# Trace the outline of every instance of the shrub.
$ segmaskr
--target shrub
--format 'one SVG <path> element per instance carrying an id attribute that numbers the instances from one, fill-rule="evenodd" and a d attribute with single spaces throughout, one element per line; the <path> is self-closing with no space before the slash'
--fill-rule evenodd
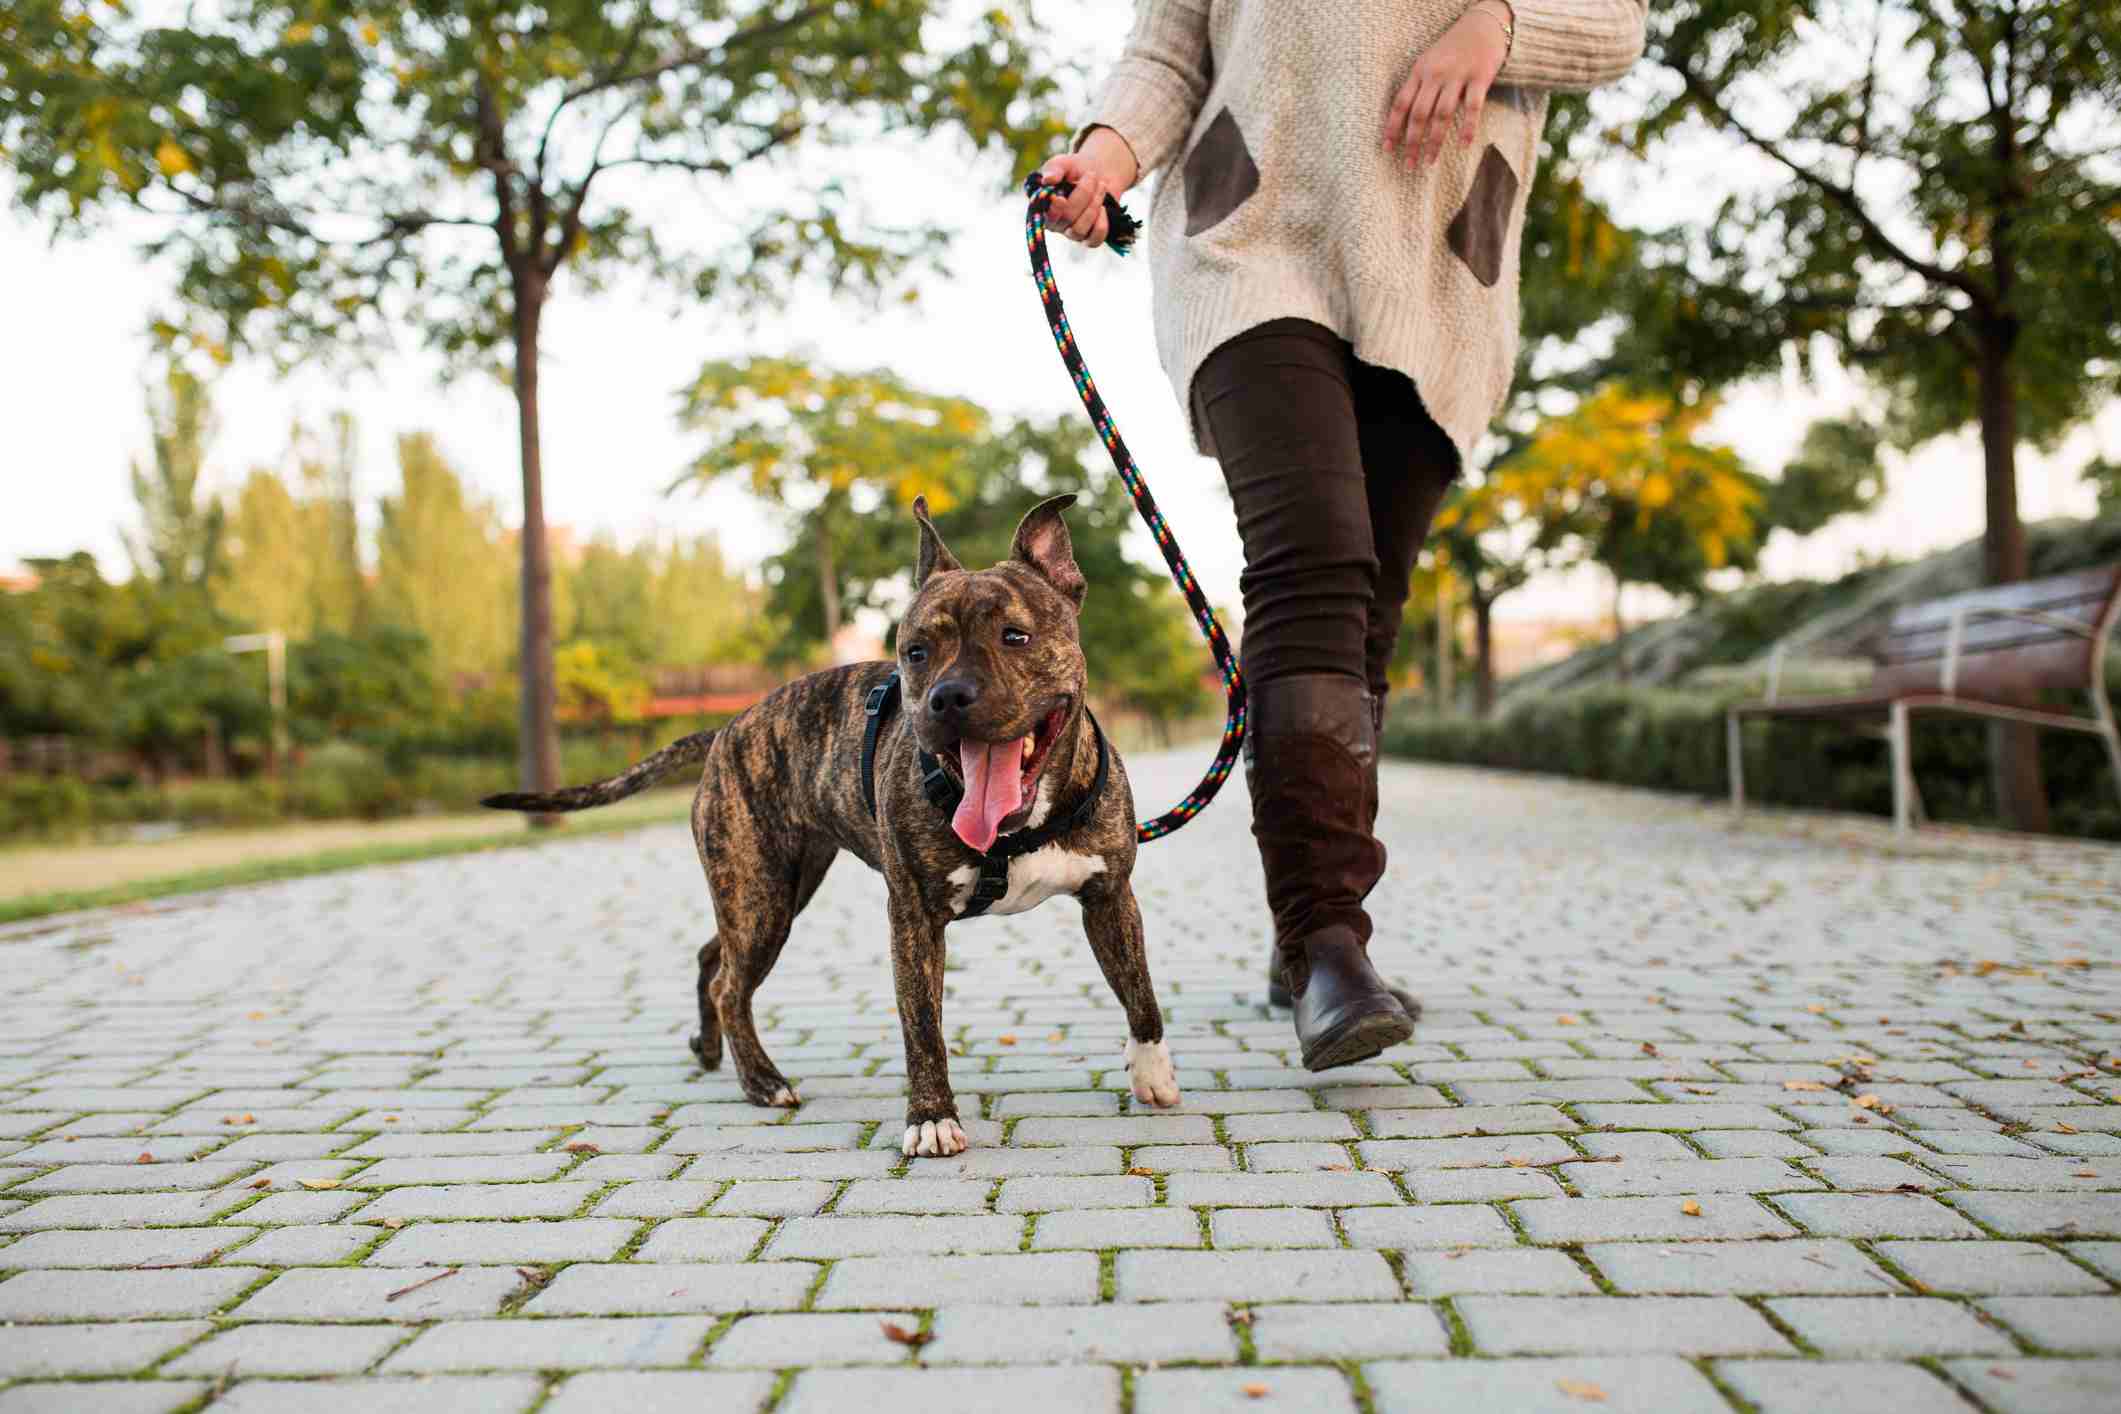
<path id="1" fill-rule="evenodd" d="M 1518 700 L 1491 720 L 1397 714 L 1387 721 L 1382 743 L 1385 753 L 1413 759 L 1541 772 L 1712 797 L 1727 795 L 1725 712 L 1728 703 L 1754 694 L 1602 687 Z M 1881 739 L 1833 723 L 1757 718 L 1745 725 L 1743 748 L 1748 799 L 1768 804 L 1889 815 L 1892 806 L 1889 758 Z M 1913 769 L 1929 819 L 1976 824 L 1995 824 L 1984 724 L 1972 718 L 1918 717 L 1913 732 Z M 2091 736 L 2042 732 L 2042 760 L 2057 833 L 2121 840 L 2121 802 L 2102 745 Z"/>

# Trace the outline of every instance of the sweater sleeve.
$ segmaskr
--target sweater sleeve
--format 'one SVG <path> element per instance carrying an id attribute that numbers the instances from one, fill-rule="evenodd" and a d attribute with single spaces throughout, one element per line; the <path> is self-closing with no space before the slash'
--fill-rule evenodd
<path id="1" fill-rule="evenodd" d="M 1495 81 L 1546 90 L 1586 91 L 1620 79 L 1642 53 L 1645 40 L 1646 0 L 1509 0 L 1515 15 L 1515 35 L 1510 54 Z"/>
<path id="2" fill-rule="evenodd" d="M 1143 177 L 1169 160 L 1189 134 L 1209 87 L 1211 65 L 1208 46 L 1209 0 L 1141 0 L 1134 30 L 1123 53 L 1093 103 L 1091 118 L 1074 137 L 1077 148 L 1094 126 L 1113 128 L 1131 148 Z"/>

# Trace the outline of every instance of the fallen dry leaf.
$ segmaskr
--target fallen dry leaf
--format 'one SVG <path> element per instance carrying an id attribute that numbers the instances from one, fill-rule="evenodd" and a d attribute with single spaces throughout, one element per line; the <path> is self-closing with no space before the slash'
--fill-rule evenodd
<path id="1" fill-rule="evenodd" d="M 273 1181 L 268 1177 L 261 1177 L 251 1182 L 247 1186 L 253 1189 L 262 1189 L 270 1187 Z"/>
<path id="2" fill-rule="evenodd" d="M 1806 1005 L 1805 1009 L 1807 1012 L 1815 1015 L 1824 1014 L 1827 1009 L 1824 1004 L 1815 1003 Z"/>
<path id="3" fill-rule="evenodd" d="M 1654 1058 L 1658 1056 L 1659 1052 L 1657 1046 L 1652 1042 L 1646 1041 L 1641 1044 L 1641 1051 L 1643 1055 Z"/>
<path id="4" fill-rule="evenodd" d="M 323 1178 L 303 1178 L 297 1180 L 303 1188 L 319 1191 L 337 1189 L 340 1185 L 341 1181 L 337 1179 Z"/>
<path id="5" fill-rule="evenodd" d="M 2065 1122 L 2057 1121 L 2055 1131 L 2063 1134 L 2074 1135 L 2080 1132 L 2077 1128 Z"/>
<path id="6" fill-rule="evenodd" d="M 1048 1034 L 1046 1039 L 1050 1043 L 1060 1043 L 1064 1038 L 1064 1033 L 1057 1031 Z"/>
<path id="7" fill-rule="evenodd" d="M 1154 1171 L 1148 1168 L 1140 1166 L 1134 1166 L 1126 1170 L 1127 1176 L 1154 1177 Z"/>
<path id="8" fill-rule="evenodd" d="M 574 1141 L 563 1146 L 565 1152 L 577 1154 L 585 1154 L 594 1155 L 602 1153 L 598 1145 L 587 1141 Z"/>
<path id="9" fill-rule="evenodd" d="M 2058 965 L 2064 968 L 2075 969 L 2089 969 L 2092 964 L 2090 959 L 2081 957 L 2068 957 L 2060 960 Z"/>
<path id="10" fill-rule="evenodd" d="M 1017 1042 L 1017 1037 L 1013 1034 L 1003 1034 L 998 1037 L 999 1043 L 1006 1046 L 1014 1046 Z"/>
<path id="11" fill-rule="evenodd" d="M 220 1122 L 225 1125 L 247 1125 L 255 1123 L 255 1115 L 248 1113 L 238 1115 L 229 1115 L 223 1116 Z"/>
<path id="12" fill-rule="evenodd" d="M 1589 1382 L 1565 1378 L 1557 1381 L 1557 1388 L 1569 1397 L 1592 1403 L 1605 1402 L 1608 1396 L 1602 1388 Z"/>
<path id="13" fill-rule="evenodd" d="M 261 1021 L 268 1018 L 268 1013 L 264 1011 L 252 1011 L 247 1014 L 247 1019 L 253 1021 Z"/>
<path id="14" fill-rule="evenodd" d="M 134 1161 L 135 1164 L 152 1164 L 154 1161 L 152 1154 L 148 1152 L 139 1153 Z"/>
<path id="15" fill-rule="evenodd" d="M 1863 1094 L 1854 1098 L 1852 1102 L 1856 1107 L 1867 1110 L 1876 1110 L 1880 1108 L 1883 1102 L 1874 1094 Z"/>
<path id="16" fill-rule="evenodd" d="M 1563 1026 L 1573 1026 L 1581 1024 L 1579 1018 L 1570 1014 L 1562 1014 L 1556 1017 L 1556 1024 Z"/>
<path id="17" fill-rule="evenodd" d="M 1684 1215 L 1697 1217 L 1702 1215 L 1702 1208 L 1697 1201 L 1689 1199 L 1682 1202 L 1681 1211 Z"/>
<path id="18" fill-rule="evenodd" d="M 1263 1383 L 1251 1382 L 1241 1386 L 1241 1392 L 1251 1398 L 1256 1399 L 1264 1397 L 1269 1391 L 1269 1386 Z"/>
<path id="19" fill-rule="evenodd" d="M 879 1322 L 882 1333 L 890 1341 L 916 1349 L 928 1343 L 934 1339 L 933 1333 L 908 1329 L 888 1320 Z"/>
<path id="20" fill-rule="evenodd" d="M 1822 1082 L 1807 1080 L 1784 1080 L 1783 1087 L 1786 1091 L 1801 1092 L 1825 1092 L 1829 1087 Z"/>
<path id="21" fill-rule="evenodd" d="M 397 1217 L 390 1217 L 381 1220 L 381 1225 L 393 1231 L 400 1229 L 405 1225 L 405 1219 Z"/>
<path id="22" fill-rule="evenodd" d="M 2073 1177 L 2081 1179 L 2095 1179 L 2099 1175 L 2093 1170 L 2082 1170 L 2073 1172 Z"/>

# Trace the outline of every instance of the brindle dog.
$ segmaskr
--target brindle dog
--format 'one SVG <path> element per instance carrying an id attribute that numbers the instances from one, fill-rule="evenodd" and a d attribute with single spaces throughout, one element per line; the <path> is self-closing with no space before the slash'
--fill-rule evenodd
<path id="1" fill-rule="evenodd" d="M 489 807 L 541 812 L 585 809 L 632 795 L 679 765 L 703 763 L 691 819 L 719 930 L 699 952 L 699 1030 L 691 1049 L 707 1070 L 719 1068 L 725 1039 L 744 1093 L 757 1105 L 796 1106 L 800 1096 L 765 1053 L 752 1018 L 752 997 L 772 969 L 795 921 L 842 850 L 882 872 L 888 884 L 892 963 L 907 1064 L 906 1155 L 952 1155 L 967 1147 L 950 1081 L 942 1014 L 946 925 L 966 914 L 985 855 L 1000 837 L 1068 820 L 1096 788 L 1101 738 L 1087 710 L 1078 618 L 1086 588 L 1062 513 L 1076 498 L 1060 495 L 1035 506 L 1019 524 L 1010 558 L 988 570 L 969 572 L 949 553 L 919 500 L 915 596 L 898 630 L 902 706 L 882 723 L 874 753 L 874 815 L 865 799 L 862 761 L 868 699 L 895 665 L 876 661 L 812 673 L 777 690 L 722 729 L 683 738 L 609 780 L 548 794 L 491 796 Z M 1129 1020 L 1125 1060 L 1135 1097 L 1148 1105 L 1175 1106 L 1180 1096 L 1148 970 L 1141 917 L 1131 885 L 1136 843 L 1133 799 L 1116 752 L 1110 752 L 1107 779 L 1085 818 L 1007 864 L 1006 890 L 987 912 L 1018 913 L 1062 892 L 1080 900 L 1088 943 Z M 964 794 L 950 815 L 925 792 L 918 763 L 923 751 L 938 760 Z"/>

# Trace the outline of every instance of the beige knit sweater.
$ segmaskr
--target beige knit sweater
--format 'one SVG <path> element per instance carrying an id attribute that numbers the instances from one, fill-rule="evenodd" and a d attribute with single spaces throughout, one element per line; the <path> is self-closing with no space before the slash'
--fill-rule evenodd
<path id="1" fill-rule="evenodd" d="M 1199 365 L 1217 346 L 1254 325 L 1279 317 L 1310 318 L 1348 339 L 1360 359 L 1409 374 L 1429 412 L 1465 455 L 1502 406 L 1518 352 L 1518 248 L 1549 90 L 1586 90 L 1623 75 L 1642 49 L 1646 0 L 1515 0 L 1515 44 L 1492 89 L 1473 145 L 1447 141 L 1440 161 L 1408 173 L 1380 144 L 1384 118 L 1413 61 L 1462 17 L 1469 0 L 1139 0 L 1137 26 L 1084 127 L 1110 126 L 1130 145 L 1144 175 L 1172 164 L 1154 192 L 1147 234 L 1159 355 L 1184 408 Z M 1212 456 L 1203 428 L 1195 426 L 1194 444 Z"/>

